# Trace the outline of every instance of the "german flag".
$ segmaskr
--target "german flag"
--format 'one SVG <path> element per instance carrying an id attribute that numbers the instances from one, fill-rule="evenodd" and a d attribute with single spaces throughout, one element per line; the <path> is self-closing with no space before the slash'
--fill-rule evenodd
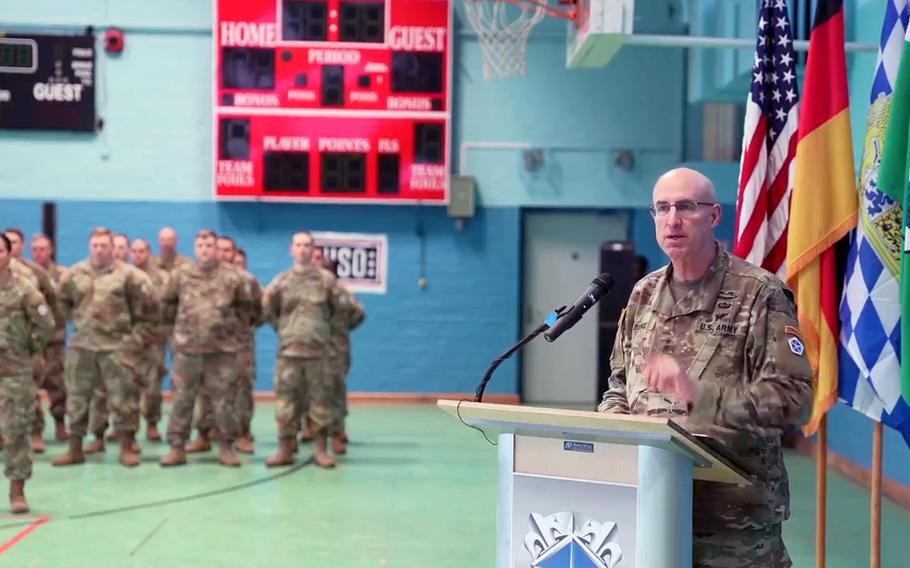
<path id="1" fill-rule="evenodd" d="M 838 273 L 837 243 L 855 227 L 857 222 L 857 198 L 850 121 L 845 49 L 843 0 L 818 0 L 811 33 L 800 118 L 787 252 L 787 281 L 796 294 L 798 314 L 807 353 L 816 378 L 812 415 L 804 430 L 807 436 L 816 432 L 823 416 L 837 402 L 839 321 L 838 312 L 842 274 Z"/>

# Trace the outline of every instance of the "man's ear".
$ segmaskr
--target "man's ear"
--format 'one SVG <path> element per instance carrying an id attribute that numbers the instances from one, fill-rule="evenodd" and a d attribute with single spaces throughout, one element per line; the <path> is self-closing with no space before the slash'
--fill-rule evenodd
<path id="1" fill-rule="evenodd" d="M 711 224 L 712 228 L 716 228 L 718 226 L 722 216 L 722 207 L 718 204 L 714 204 L 712 207 L 712 213 Z"/>

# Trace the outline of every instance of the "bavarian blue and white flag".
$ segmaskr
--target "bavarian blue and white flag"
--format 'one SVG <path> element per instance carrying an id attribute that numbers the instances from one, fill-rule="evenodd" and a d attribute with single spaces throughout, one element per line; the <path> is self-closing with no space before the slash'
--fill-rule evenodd
<path id="1" fill-rule="evenodd" d="M 909 0 L 887 0 L 876 72 L 872 89 L 859 183 L 859 223 L 853 236 L 847 262 L 844 289 L 840 313 L 841 323 L 839 379 L 839 396 L 850 406 L 869 417 L 899 430 L 910 445 L 910 408 L 901 395 L 900 345 L 901 309 L 899 280 L 903 221 L 901 206 L 878 188 L 878 176 L 893 94 L 904 46 L 904 38 L 910 17 Z"/>

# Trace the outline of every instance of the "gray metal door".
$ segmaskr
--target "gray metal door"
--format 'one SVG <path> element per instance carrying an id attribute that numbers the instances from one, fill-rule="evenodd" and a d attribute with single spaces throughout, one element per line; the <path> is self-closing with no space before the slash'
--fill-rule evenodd
<path id="1" fill-rule="evenodd" d="M 571 212 L 527 212 L 524 217 L 524 294 L 523 327 L 525 335 L 539 326 L 553 309 L 563 305 L 570 305 L 600 272 L 600 244 L 605 241 L 626 239 L 628 235 L 628 217 L 625 213 Z M 595 307 L 582 320 L 553 343 L 548 343 L 542 335 L 526 346 L 522 353 L 523 402 L 592 408 L 599 396 L 597 392 L 597 312 Z"/>

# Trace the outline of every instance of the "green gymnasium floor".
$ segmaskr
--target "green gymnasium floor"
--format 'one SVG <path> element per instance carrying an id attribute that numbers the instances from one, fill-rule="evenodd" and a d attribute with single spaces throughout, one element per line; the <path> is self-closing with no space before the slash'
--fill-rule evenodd
<path id="1" fill-rule="evenodd" d="M 116 464 L 116 450 L 110 446 L 105 457 L 90 457 L 86 466 L 61 469 L 50 467 L 50 458 L 63 450 L 62 444 L 51 442 L 48 453 L 38 457 L 34 478 L 26 490 L 36 515 L 26 518 L 0 517 L 0 567 L 248 567 L 253 566 L 298 567 L 490 568 L 494 567 L 496 452 L 477 432 L 461 426 L 433 406 L 354 405 L 349 425 L 353 442 L 347 457 L 336 471 L 323 471 L 308 463 L 267 471 L 263 460 L 276 449 L 271 405 L 259 404 L 255 425 L 258 452 L 238 470 L 219 467 L 214 453 L 192 457 L 189 466 L 164 470 L 156 464 L 166 447 L 143 442 L 143 465 L 131 471 Z M 829 568 L 854 568 L 868 565 L 868 492 L 835 474 L 830 475 Z M 794 517 L 785 527 L 787 542 L 797 567 L 814 567 L 814 465 L 808 458 L 790 454 Z M 910 513 L 890 503 L 884 504 L 883 567 L 908 566 L 906 536 L 910 531 Z M 313 446 L 302 447 L 304 458 Z"/>

